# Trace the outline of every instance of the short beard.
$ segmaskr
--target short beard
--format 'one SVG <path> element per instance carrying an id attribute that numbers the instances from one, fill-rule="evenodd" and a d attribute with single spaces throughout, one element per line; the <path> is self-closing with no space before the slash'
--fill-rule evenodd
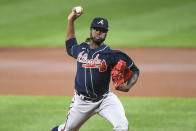
<path id="1" fill-rule="evenodd" d="M 93 42 L 94 43 L 98 46 L 99 46 L 104 42 L 106 37 L 102 38 L 104 39 L 95 40 L 93 36 L 91 34 L 90 38 Z"/>

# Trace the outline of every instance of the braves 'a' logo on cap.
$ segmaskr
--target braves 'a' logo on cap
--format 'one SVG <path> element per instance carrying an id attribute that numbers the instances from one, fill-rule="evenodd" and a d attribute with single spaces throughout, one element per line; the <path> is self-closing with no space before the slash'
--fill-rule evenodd
<path id="1" fill-rule="evenodd" d="M 104 25 L 104 24 L 103 20 L 101 20 L 96 24 L 100 24 Z"/>

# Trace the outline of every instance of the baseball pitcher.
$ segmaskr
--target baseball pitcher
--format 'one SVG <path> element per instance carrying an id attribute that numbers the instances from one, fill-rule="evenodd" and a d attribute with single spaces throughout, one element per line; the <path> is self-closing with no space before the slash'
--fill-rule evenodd
<path id="1" fill-rule="evenodd" d="M 123 106 L 117 96 L 111 92 L 109 86 L 111 78 L 115 88 L 120 91 L 128 92 L 132 86 L 136 83 L 139 75 L 139 70 L 136 66 L 133 61 L 129 56 L 122 52 L 118 50 L 114 50 L 107 46 L 104 42 L 109 31 L 108 20 L 100 17 L 94 18 L 90 26 L 90 37 L 84 42 L 78 45 L 74 30 L 74 23 L 83 13 L 83 7 L 78 11 L 75 6 L 69 15 L 68 18 L 66 37 L 66 48 L 68 55 L 76 59 L 77 63 L 77 71 L 75 79 L 75 92 L 69 110 L 65 123 L 62 124 L 53 128 L 52 131 L 78 131 L 83 124 L 92 116 L 95 114 L 98 114 L 103 117 L 107 120 L 113 125 L 114 131 L 129 131 L 129 123 L 125 115 L 125 112 Z"/>

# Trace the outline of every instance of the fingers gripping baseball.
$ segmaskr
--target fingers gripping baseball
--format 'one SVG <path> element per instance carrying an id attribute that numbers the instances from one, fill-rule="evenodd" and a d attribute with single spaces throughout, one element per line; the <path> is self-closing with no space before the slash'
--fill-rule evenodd
<path id="1" fill-rule="evenodd" d="M 83 14 L 84 10 L 81 6 L 78 6 L 73 8 L 71 13 L 69 14 L 68 19 L 69 20 L 75 20 L 76 19 Z"/>

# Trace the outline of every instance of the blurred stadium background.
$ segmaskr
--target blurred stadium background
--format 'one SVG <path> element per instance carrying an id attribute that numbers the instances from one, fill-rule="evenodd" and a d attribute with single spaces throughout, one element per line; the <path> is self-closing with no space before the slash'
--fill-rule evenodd
<path id="1" fill-rule="evenodd" d="M 5 68 L 4 60 L 11 60 L 11 56 L 5 55 L 11 53 L 13 48 L 64 48 L 65 33 L 66 29 L 67 16 L 74 7 L 80 5 L 84 8 L 84 13 L 76 22 L 76 34 L 79 43 L 84 41 L 89 34 L 89 28 L 91 21 L 94 17 L 101 16 L 107 18 L 109 22 L 109 33 L 105 43 L 114 48 L 134 48 L 138 54 L 142 53 L 145 48 L 150 48 L 154 49 L 161 48 L 169 49 L 173 48 L 191 51 L 189 59 L 185 60 L 194 66 L 196 62 L 191 56 L 195 56 L 196 38 L 196 0 L 152 0 L 101 0 L 97 1 L 89 0 L 6 0 L 0 0 L 0 88 L 0 131 L 48 131 L 55 125 L 63 123 L 65 120 L 69 104 L 71 97 L 50 96 L 32 96 L 28 94 L 14 95 L 10 93 L 4 94 L 2 89 L 8 89 L 8 87 L 2 87 L 4 81 L 11 83 L 14 81 L 12 73 L 5 69 L 11 68 L 15 70 L 19 72 L 22 68 L 11 63 Z M 195 97 L 187 98 L 173 98 L 143 97 L 121 97 L 120 98 L 125 108 L 128 119 L 131 125 L 130 129 L 134 131 L 196 131 L 196 101 Z M 105 131 L 112 130 L 112 126 L 102 118 L 98 116 L 95 116 L 82 126 L 81 131 Z M 20 62 L 20 55 L 26 56 L 24 53 L 19 54 L 17 59 L 10 62 Z M 196 76 L 195 70 L 195 66 L 190 74 Z M 179 56 L 184 58 L 189 55 L 185 53 Z M 190 77 L 186 77 L 186 85 Z M 194 78 L 190 84 L 195 84 Z M 24 85 L 29 83 L 24 79 Z M 164 50 L 162 50 L 162 58 L 164 55 Z M 39 90 L 36 86 L 33 90 Z M 28 54 L 29 50 L 25 50 Z M 4 74 L 8 74 L 5 78 Z M 15 75 L 15 78 L 20 77 Z M 12 68 L 15 66 L 19 68 Z M 9 90 L 14 90 L 14 86 L 13 88 Z M 20 52 L 19 50 L 15 52 Z"/>
<path id="2" fill-rule="evenodd" d="M 84 14 L 76 23 L 77 32 L 76 32 L 79 42 L 83 42 L 89 33 L 89 27 L 91 22 L 94 17 L 101 16 L 106 18 L 109 20 L 110 30 L 106 41 L 109 45 L 119 47 L 196 47 L 196 41 L 195 37 L 196 31 L 196 16 L 195 18 L 196 9 L 195 8 L 196 4 L 195 0 L 163 0 L 165 1 L 157 0 L 125 0 L 121 1 L 117 0 L 101 0 L 97 1 L 87 0 L 60 0 L 56 1 L 52 0 L 0 0 L 0 17 L 1 15 L 0 24 L 0 46 L 3 47 L 64 47 L 64 42 L 63 44 L 66 28 L 67 16 L 72 8 L 73 6 L 82 5 L 84 8 Z"/>

